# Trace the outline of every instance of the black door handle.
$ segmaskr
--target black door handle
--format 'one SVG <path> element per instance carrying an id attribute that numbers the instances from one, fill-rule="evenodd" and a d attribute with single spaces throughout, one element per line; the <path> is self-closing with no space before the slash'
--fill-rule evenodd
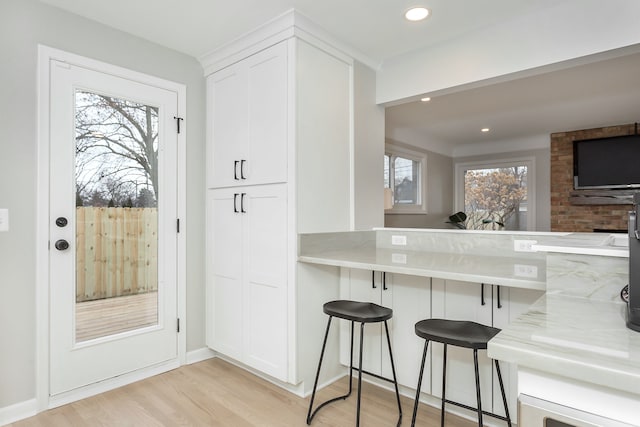
<path id="1" fill-rule="evenodd" d="M 237 198 L 239 194 L 238 193 L 234 193 L 234 202 L 233 200 L 234 213 L 238 213 L 239 212 L 237 208 Z"/>
<path id="2" fill-rule="evenodd" d="M 378 287 L 375 284 L 375 271 L 372 271 L 372 288 L 375 289 Z"/>
<path id="3" fill-rule="evenodd" d="M 497 288 L 497 308 L 500 309 L 502 308 L 501 300 L 500 295 L 500 285 L 498 285 Z"/>
<path id="4" fill-rule="evenodd" d="M 238 163 L 239 163 L 236 159 L 234 162 L 234 180 L 239 180 L 237 171 Z"/>
<path id="5" fill-rule="evenodd" d="M 244 174 L 244 167 L 246 160 L 241 160 L 240 163 L 240 176 L 242 180 L 246 179 L 245 175 Z"/>
<path id="6" fill-rule="evenodd" d="M 383 290 L 387 291 L 386 290 L 388 289 L 386 285 L 386 272 L 382 272 L 383 286 Z"/>
<path id="7" fill-rule="evenodd" d="M 68 223 L 68 222 L 67 218 L 63 217 L 58 217 L 55 221 L 56 225 L 59 227 L 65 227 Z"/>
<path id="8" fill-rule="evenodd" d="M 484 294 L 484 290 L 485 284 L 483 283 L 481 283 L 481 304 L 482 306 L 486 305 Z"/>
<path id="9" fill-rule="evenodd" d="M 246 194 L 247 193 L 241 193 L 241 205 L 240 212 L 242 213 L 246 213 L 246 211 L 244 205 L 244 201 Z"/>
<path id="10" fill-rule="evenodd" d="M 57 250 L 63 251 L 68 249 L 70 245 L 69 244 L 66 240 L 62 239 L 58 240 L 57 240 L 54 245 Z"/>

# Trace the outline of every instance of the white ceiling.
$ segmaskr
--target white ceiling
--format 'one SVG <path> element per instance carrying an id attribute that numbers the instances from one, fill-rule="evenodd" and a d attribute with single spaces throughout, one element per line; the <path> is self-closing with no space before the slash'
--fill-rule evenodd
<path id="1" fill-rule="evenodd" d="M 97 21 L 192 56 L 198 57 L 231 41 L 289 10 L 293 7 L 336 38 L 368 58 L 370 64 L 380 64 L 392 57 L 453 39 L 471 35 L 474 31 L 533 11 L 552 7 L 564 0 L 392 0 L 84 0 L 40 0 L 46 3 Z M 387 108 L 387 136 L 409 129 L 426 148 L 446 144 L 450 153 L 456 150 L 452 147 L 482 142 L 520 139 L 554 132 L 640 121 L 640 54 L 468 90 L 438 97 L 427 103 L 414 102 Z M 428 19 L 420 23 L 410 23 L 403 19 L 404 10 L 417 4 L 426 5 L 433 12 Z M 483 127 L 490 127 L 492 131 L 484 135 L 478 131 Z"/>

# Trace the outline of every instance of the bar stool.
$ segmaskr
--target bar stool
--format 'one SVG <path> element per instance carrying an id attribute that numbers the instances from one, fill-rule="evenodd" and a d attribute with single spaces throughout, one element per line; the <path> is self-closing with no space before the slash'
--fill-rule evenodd
<path id="1" fill-rule="evenodd" d="M 445 403 L 452 404 L 470 410 L 476 411 L 478 415 L 478 426 L 483 427 L 482 416 L 487 415 L 507 422 L 509 427 L 512 426 L 498 360 L 494 360 L 506 416 L 499 415 L 482 410 L 478 362 L 478 350 L 486 349 L 488 341 L 501 331 L 500 329 L 487 326 L 475 322 L 438 319 L 427 319 L 415 323 L 415 334 L 425 339 L 425 343 L 414 405 L 412 421 L 411 425 L 415 426 L 416 417 L 423 374 L 429 341 L 438 342 L 444 344 L 443 365 L 442 399 L 441 412 L 441 426 L 444 427 Z M 477 408 L 472 407 L 446 399 L 446 375 L 447 345 L 473 349 L 477 404 Z"/>
<path id="2" fill-rule="evenodd" d="M 318 411 L 326 405 L 335 401 L 349 397 L 352 391 L 353 371 L 358 370 L 358 385 L 356 417 L 356 427 L 359 426 L 360 418 L 361 386 L 363 372 L 376 378 L 394 383 L 399 415 L 397 426 L 401 424 L 402 412 L 399 392 L 392 352 L 387 322 L 392 316 L 393 310 L 373 303 L 344 300 L 336 300 L 323 304 L 323 312 L 329 316 L 325 335 L 310 403 L 306 422 L 308 426 Z M 333 317 L 344 319 L 351 321 L 350 367 L 349 374 L 349 389 L 347 394 L 333 398 L 321 404 L 312 412 L 313 405 L 329 331 Z M 386 378 L 362 369 L 364 327 L 365 323 L 378 323 L 384 322 L 391 364 L 393 379 Z M 359 362 L 358 367 L 354 369 L 353 362 L 354 328 L 354 322 L 360 322 L 360 339 Z"/>

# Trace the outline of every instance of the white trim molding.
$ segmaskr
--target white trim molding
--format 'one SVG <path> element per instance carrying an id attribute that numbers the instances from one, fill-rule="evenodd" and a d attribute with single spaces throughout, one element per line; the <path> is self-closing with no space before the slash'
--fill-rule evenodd
<path id="1" fill-rule="evenodd" d="M 38 411 L 37 408 L 37 399 L 31 399 L 26 401 L 21 402 L 5 407 L 0 408 L 0 426 L 2 426 L 36 415 Z"/>

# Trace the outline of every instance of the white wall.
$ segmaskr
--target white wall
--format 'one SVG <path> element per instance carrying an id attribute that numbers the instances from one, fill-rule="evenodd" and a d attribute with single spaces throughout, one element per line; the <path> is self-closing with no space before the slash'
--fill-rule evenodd
<path id="1" fill-rule="evenodd" d="M 539 73 L 538 67 L 550 66 L 563 67 L 562 62 L 639 43 L 638 18 L 640 14 L 640 3 L 636 0 L 566 0 L 553 3 L 551 7 L 540 9 L 497 25 L 485 27 L 480 30 L 427 49 L 411 52 L 386 61 L 377 75 L 377 103 L 389 103 L 426 94 L 436 95 L 486 84 L 493 79 L 510 79 L 520 75 Z"/>
<path id="2" fill-rule="evenodd" d="M 384 152 L 384 131 L 384 108 L 375 104 L 375 71 L 356 61 L 354 65 L 354 113 L 355 145 L 354 151 L 355 163 L 354 167 L 355 191 L 355 230 L 364 230 L 384 226 L 383 209 L 383 171 L 382 167 Z"/>
<path id="3" fill-rule="evenodd" d="M 0 408 L 35 398 L 35 351 L 36 329 L 35 297 L 36 153 L 37 101 L 36 97 L 37 45 L 42 44 L 185 84 L 187 88 L 187 225 L 187 350 L 199 349 L 204 346 L 204 196 L 204 119 L 205 96 L 203 70 L 195 59 L 33 0 L 1 0 L 0 5 L 0 55 L 2 62 L 0 69 L 0 207 L 10 209 L 10 232 L 0 232 Z"/>

